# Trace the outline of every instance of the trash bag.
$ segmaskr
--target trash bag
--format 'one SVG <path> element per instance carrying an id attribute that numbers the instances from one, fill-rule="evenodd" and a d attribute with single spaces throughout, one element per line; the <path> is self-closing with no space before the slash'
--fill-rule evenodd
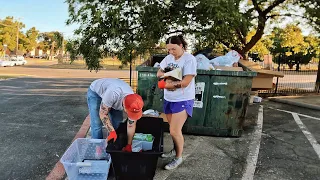
<path id="1" fill-rule="evenodd" d="M 149 115 L 159 117 L 160 115 L 158 111 L 151 109 L 149 109 L 143 112 L 144 115 Z"/>
<path id="2" fill-rule="evenodd" d="M 153 67 L 158 68 L 160 68 L 160 63 L 156 62 Z"/>
<path id="3" fill-rule="evenodd" d="M 241 56 L 237 51 L 233 50 L 231 51 L 229 51 L 226 55 L 222 56 L 220 56 L 211 60 L 209 60 L 210 64 L 213 64 L 213 66 L 223 66 L 232 67 L 234 63 L 237 63 L 241 57 Z"/>
<path id="4" fill-rule="evenodd" d="M 195 57 L 197 61 L 197 69 L 210 70 L 214 70 L 214 66 L 213 68 L 212 64 L 210 64 L 209 60 L 206 56 L 202 54 L 199 54 L 195 56 Z"/>

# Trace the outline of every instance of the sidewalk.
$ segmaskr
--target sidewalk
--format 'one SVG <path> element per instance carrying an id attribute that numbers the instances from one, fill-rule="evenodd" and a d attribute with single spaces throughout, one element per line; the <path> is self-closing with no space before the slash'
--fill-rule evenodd
<path id="1" fill-rule="evenodd" d="M 316 110 L 320 110 L 320 95 L 312 95 L 308 96 L 287 96 L 271 97 L 267 98 L 271 101 L 273 101 L 288 104 L 297 106 L 311 109 Z"/>

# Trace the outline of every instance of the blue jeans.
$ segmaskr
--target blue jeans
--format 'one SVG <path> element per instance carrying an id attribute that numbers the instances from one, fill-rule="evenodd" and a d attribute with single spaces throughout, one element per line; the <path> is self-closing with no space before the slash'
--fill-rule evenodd
<path id="1" fill-rule="evenodd" d="M 102 130 L 103 124 L 100 118 L 99 111 L 100 113 L 100 107 L 102 99 L 97 93 L 88 88 L 87 96 L 87 100 L 89 111 L 90 116 L 91 136 L 94 139 L 103 139 L 103 135 Z M 117 110 L 111 108 L 108 115 L 109 115 L 112 124 L 115 130 L 119 127 L 120 123 L 123 121 L 123 111 Z"/>

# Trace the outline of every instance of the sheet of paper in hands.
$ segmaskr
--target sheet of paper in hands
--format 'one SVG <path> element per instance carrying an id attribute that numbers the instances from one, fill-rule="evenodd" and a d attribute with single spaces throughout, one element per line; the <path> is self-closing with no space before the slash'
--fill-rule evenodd
<path id="1" fill-rule="evenodd" d="M 164 74 L 161 78 L 170 78 L 168 79 L 174 78 L 171 80 L 182 80 L 182 72 L 181 68 L 177 68 L 173 70 L 165 73 Z"/>

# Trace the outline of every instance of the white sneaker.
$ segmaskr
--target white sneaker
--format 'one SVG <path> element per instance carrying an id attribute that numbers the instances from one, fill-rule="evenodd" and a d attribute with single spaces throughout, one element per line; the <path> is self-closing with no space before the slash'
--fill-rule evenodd
<path id="1" fill-rule="evenodd" d="M 171 170 L 176 168 L 183 162 L 182 157 L 178 158 L 175 158 L 169 163 L 165 166 L 166 171 L 167 170 Z"/>
<path id="2" fill-rule="evenodd" d="M 164 153 L 160 156 L 163 158 L 166 158 L 175 156 L 176 154 L 176 153 L 175 149 L 172 149 L 172 150 L 166 153 Z"/>

